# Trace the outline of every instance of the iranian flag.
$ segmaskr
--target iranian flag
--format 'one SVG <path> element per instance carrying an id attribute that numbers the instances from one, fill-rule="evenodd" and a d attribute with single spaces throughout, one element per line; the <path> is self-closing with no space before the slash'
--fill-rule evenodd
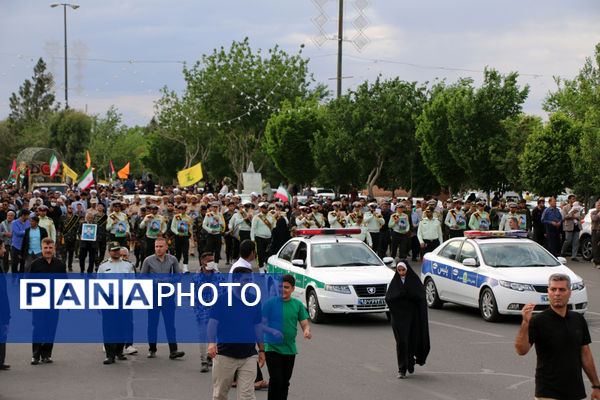
<path id="1" fill-rule="evenodd" d="M 51 158 L 49 163 L 50 167 L 50 178 L 53 179 L 59 168 L 59 163 L 54 153 Z"/>
<path id="2" fill-rule="evenodd" d="M 77 182 L 77 188 L 81 190 L 85 190 L 89 188 L 90 186 L 94 184 L 93 171 L 91 167 L 84 172 Z"/>
<path id="3" fill-rule="evenodd" d="M 113 164 L 111 159 L 110 162 L 110 171 L 111 169 L 110 180 L 111 182 L 115 179 L 116 175 L 115 168 L 114 170 Z"/>
<path id="4" fill-rule="evenodd" d="M 11 168 L 9 176 L 6 183 L 9 184 L 13 182 L 14 181 L 16 181 L 17 177 L 16 163 L 16 159 L 13 159 L 13 163 Z"/>
<path id="5" fill-rule="evenodd" d="M 284 202 L 291 202 L 291 197 L 289 193 L 287 191 L 284 186 L 280 184 L 280 185 L 275 194 L 274 195 L 274 196 Z"/>

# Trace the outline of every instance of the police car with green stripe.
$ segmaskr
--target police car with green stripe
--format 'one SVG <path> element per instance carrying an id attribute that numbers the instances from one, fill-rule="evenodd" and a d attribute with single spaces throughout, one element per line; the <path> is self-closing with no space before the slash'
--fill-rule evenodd
<path id="1" fill-rule="evenodd" d="M 292 238 L 281 248 L 279 252 L 268 259 L 267 268 L 269 273 L 292 274 L 296 279 L 296 287 L 293 295 L 306 305 L 311 319 L 315 323 L 322 322 L 326 314 L 375 313 L 388 311 L 384 298 L 388 285 L 394 274 L 394 270 L 385 265 L 393 262 L 392 258 L 386 257 L 383 262 L 374 251 L 363 242 L 349 235 L 359 233 L 361 229 L 307 229 L 297 231 L 299 236 Z"/>

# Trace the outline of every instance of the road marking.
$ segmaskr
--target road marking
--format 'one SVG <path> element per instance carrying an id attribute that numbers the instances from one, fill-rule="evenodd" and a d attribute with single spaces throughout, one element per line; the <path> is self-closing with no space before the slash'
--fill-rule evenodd
<path id="1" fill-rule="evenodd" d="M 502 338 L 505 336 L 501 335 L 495 334 L 488 332 L 467 328 L 460 326 L 430 320 L 429 323 L 432 324 L 456 329 L 474 333 L 490 336 L 493 337 Z"/>
<path id="2" fill-rule="evenodd" d="M 586 314 L 590 314 L 596 316 L 600 316 L 600 313 L 598 313 L 590 311 L 586 311 Z"/>
<path id="3" fill-rule="evenodd" d="M 524 380 L 508 386 L 505 388 L 510 389 L 516 389 L 520 386 L 526 383 L 533 382 L 535 378 L 524 375 L 505 373 L 501 372 L 497 372 L 488 369 L 484 369 L 480 372 L 445 372 L 441 371 L 437 372 L 431 371 L 424 371 L 420 374 L 425 375 L 429 374 L 434 375 L 481 375 L 498 376 L 502 376 L 514 378 L 520 378 L 524 379 Z"/>

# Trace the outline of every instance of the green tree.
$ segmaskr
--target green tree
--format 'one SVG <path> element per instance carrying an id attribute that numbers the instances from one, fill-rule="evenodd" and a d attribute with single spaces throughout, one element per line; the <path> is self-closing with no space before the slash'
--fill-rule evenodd
<path id="1" fill-rule="evenodd" d="M 55 100 L 54 87 L 54 82 L 52 74 L 46 71 L 46 65 L 41 57 L 34 67 L 34 74 L 30 81 L 28 78 L 20 87 L 17 93 L 12 93 L 9 100 L 10 113 L 8 117 L 9 122 L 12 133 L 20 133 L 27 125 L 37 125 L 48 121 L 49 117 L 58 109 L 59 104 L 54 104 Z"/>
<path id="2" fill-rule="evenodd" d="M 116 143 L 121 137 L 126 129 L 122 122 L 122 116 L 114 106 L 111 106 L 106 112 L 105 116 L 96 115 L 92 117 L 92 127 L 90 135 L 89 148 L 92 164 L 96 170 L 95 177 L 102 177 L 107 180 L 110 176 L 110 168 L 109 163 L 112 158 L 114 163 L 114 154 L 116 147 Z"/>
<path id="3" fill-rule="evenodd" d="M 575 192 L 582 195 L 587 201 L 591 195 L 600 193 L 600 111 L 596 110 L 590 110 L 586 115 L 579 142 L 576 146 L 571 147 L 569 154 L 573 168 L 574 178 L 574 183 L 573 188 Z"/>
<path id="4" fill-rule="evenodd" d="M 551 115 L 549 123 L 543 129 L 535 131 L 528 137 L 521 160 L 522 181 L 529 189 L 538 194 L 546 196 L 559 194 L 573 184 L 573 167 L 569 155 L 578 144 L 581 133 L 581 127 L 573 122 L 570 118 L 559 112 Z"/>
<path id="5" fill-rule="evenodd" d="M 596 110 L 600 109 L 600 42 L 595 47 L 595 53 L 593 58 L 587 58 L 583 67 L 575 78 L 571 80 L 555 77 L 555 81 L 557 85 L 557 91 L 549 93 L 544 103 L 544 109 L 549 112 L 555 112 L 560 111 L 577 121 L 584 122 L 587 112 L 591 109 Z"/>
<path id="6" fill-rule="evenodd" d="M 84 168 L 86 159 L 86 150 L 89 146 L 92 123 L 92 119 L 84 113 L 70 109 L 58 112 L 53 118 L 50 123 L 49 128 L 50 133 L 49 146 L 61 152 L 66 162 L 70 167 L 75 169 Z"/>
<path id="7" fill-rule="evenodd" d="M 313 80 L 308 71 L 308 59 L 302 58 L 301 50 L 295 55 L 289 55 L 277 46 L 267 51 L 265 56 L 261 50 L 253 52 L 246 37 L 242 42 L 233 42 L 228 50 L 222 47 L 203 57 L 191 67 L 184 67 L 184 74 L 187 85 L 187 95 L 195 110 L 203 117 L 198 125 L 210 127 L 225 138 L 229 148 L 229 154 L 238 184 L 238 189 L 241 189 L 243 171 L 261 148 L 267 121 L 272 113 L 286 99 L 294 106 L 301 104 L 308 98 L 322 96 L 322 87 L 318 85 L 313 92 L 309 87 Z M 262 161 L 255 165 L 257 171 L 261 171 L 267 159 L 266 153 Z"/>
<path id="8" fill-rule="evenodd" d="M 125 166 L 129 161 L 130 165 L 130 174 L 137 176 L 141 176 L 143 172 L 144 168 L 140 158 L 146 150 L 145 131 L 144 127 L 135 126 L 128 128 L 122 127 L 120 136 L 115 141 L 111 150 L 111 158 L 116 172 Z"/>
<path id="9" fill-rule="evenodd" d="M 483 85 L 477 89 L 470 86 L 460 87 L 450 101 L 448 111 L 449 128 L 452 135 L 452 139 L 448 147 L 450 153 L 459 166 L 465 171 L 466 180 L 478 188 L 488 190 L 500 188 L 506 185 L 506 179 L 502 171 L 497 166 L 490 162 L 491 156 L 489 148 L 500 140 L 506 140 L 501 121 L 520 114 L 522 104 L 527 97 L 529 90 L 528 84 L 521 90 L 517 84 L 518 73 L 514 72 L 502 77 L 497 70 L 485 68 Z"/>
<path id="10" fill-rule="evenodd" d="M 452 140 L 452 135 L 449 125 L 449 103 L 458 90 L 471 84 L 471 80 L 461 80 L 454 85 L 450 86 L 440 83 L 434 86 L 430 92 L 430 100 L 424 105 L 422 113 L 417 119 L 416 139 L 419 145 L 420 154 L 426 167 L 433 175 L 439 184 L 447 187 L 450 194 L 463 188 L 467 185 L 465 171 L 458 165 L 457 161 L 448 150 Z"/>
<path id="11" fill-rule="evenodd" d="M 325 122 L 321 111 L 317 109 L 316 103 L 297 109 L 291 107 L 291 103 L 286 100 L 283 104 L 280 112 L 272 116 L 268 121 L 265 133 L 266 141 L 266 149 L 278 171 L 289 181 L 304 184 L 309 183 L 315 178 L 316 170 L 311 153 L 314 140 L 314 136 L 324 129 Z"/>
<path id="12" fill-rule="evenodd" d="M 185 150 L 183 145 L 166 138 L 157 132 L 160 129 L 155 119 L 153 119 L 145 129 L 146 131 L 144 135 L 145 143 L 145 150 L 140 156 L 140 160 L 143 166 L 153 172 L 155 177 L 161 182 L 170 183 L 175 179 L 178 171 L 184 169 L 185 159 L 181 157 Z"/>

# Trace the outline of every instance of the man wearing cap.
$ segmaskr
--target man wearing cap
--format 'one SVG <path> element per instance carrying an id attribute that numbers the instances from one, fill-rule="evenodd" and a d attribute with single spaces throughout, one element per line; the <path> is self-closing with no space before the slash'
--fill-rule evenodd
<path id="1" fill-rule="evenodd" d="M 359 216 L 363 217 L 363 209 L 362 204 L 360 201 L 356 201 L 352 203 L 353 207 L 353 211 L 346 217 L 347 228 L 359 226 L 358 225 L 358 218 Z"/>
<path id="2" fill-rule="evenodd" d="M 38 207 L 39 225 L 43 228 L 48 232 L 48 236 L 54 241 L 56 241 L 56 232 L 55 225 L 52 219 L 47 216 L 48 208 L 47 206 L 42 204 L 42 205 Z"/>
<path id="3" fill-rule="evenodd" d="M 254 215 L 253 208 L 252 210 L 253 203 L 247 200 L 243 202 L 243 207 L 238 210 L 238 214 L 239 215 L 235 216 L 236 220 L 235 222 L 236 226 L 239 226 L 239 238 L 240 242 L 247 239 L 250 239 L 250 234 L 252 222 Z"/>
<path id="4" fill-rule="evenodd" d="M 312 219 L 311 214 L 308 213 L 309 208 L 304 205 L 302 205 L 298 207 L 300 214 L 295 219 L 295 223 L 299 230 L 300 229 L 308 229 L 315 228 L 314 220 Z"/>
<path id="5" fill-rule="evenodd" d="M 393 213 L 390 209 L 390 201 L 384 201 L 381 205 L 381 213 L 384 223 L 379 232 L 380 236 L 379 239 L 379 245 L 377 251 L 379 257 L 383 259 L 387 255 L 387 251 L 391 243 L 391 231 L 389 227 L 389 222 Z"/>
<path id="6" fill-rule="evenodd" d="M 358 214 L 356 224 L 352 228 L 358 228 L 362 231 L 358 234 L 354 234 L 350 235 L 352 237 L 366 243 L 369 247 L 373 248 L 373 244 L 371 236 L 364 222 L 364 214 Z"/>
<path id="7" fill-rule="evenodd" d="M 202 225 L 203 230 L 207 233 L 206 239 L 207 239 L 205 252 L 206 251 L 212 252 L 214 256 L 215 262 L 219 262 L 220 258 L 222 239 L 222 234 L 225 228 L 225 224 L 223 216 L 218 212 L 219 203 L 215 201 L 210 203 L 208 211 L 205 216 Z"/>
<path id="8" fill-rule="evenodd" d="M 332 203 L 333 211 L 328 212 L 328 223 L 331 228 L 345 228 L 346 225 L 345 212 L 340 210 L 342 205 L 340 201 L 335 201 Z"/>
<path id="9" fill-rule="evenodd" d="M 239 241 L 236 237 L 232 235 L 231 222 L 232 218 L 237 214 L 236 210 L 235 203 L 231 201 L 227 201 L 226 207 L 222 215 L 224 219 L 225 225 L 225 230 L 224 239 L 225 243 L 226 265 L 231 265 L 232 259 L 237 258 L 237 252 L 239 252 Z M 229 199 L 231 196 L 228 198 L 226 195 L 226 199 Z M 239 237 L 239 232 L 237 236 Z"/>
<path id="10" fill-rule="evenodd" d="M 251 238 L 256 244 L 257 254 L 257 263 L 260 272 L 265 272 L 264 266 L 269 255 L 267 250 L 271 240 L 272 232 L 271 232 L 275 225 L 275 221 L 273 217 L 268 214 L 268 204 L 262 201 L 259 205 L 259 213 L 252 219 Z"/>
<path id="11" fill-rule="evenodd" d="M 106 358 L 103 363 L 106 365 L 115 363 L 115 358 L 121 360 L 126 360 L 127 358 L 123 353 L 125 342 L 133 342 L 133 320 L 132 311 L 128 309 L 118 309 L 116 310 L 102 310 L 102 320 L 103 334 L 105 341 L 104 346 L 106 354 Z M 134 268 L 130 262 L 121 260 L 121 247 L 120 243 L 116 241 L 111 241 L 108 247 L 110 259 L 102 262 L 98 268 L 98 274 L 108 273 L 113 274 L 127 274 L 135 272 Z M 114 343 L 118 340 L 121 343 Z"/>
<path id="12" fill-rule="evenodd" d="M 319 212 L 320 206 L 319 204 L 315 203 L 314 203 L 310 205 L 311 214 L 310 215 L 316 228 L 321 229 L 326 227 L 326 224 L 324 216 Z"/>
<path id="13" fill-rule="evenodd" d="M 432 206 L 426 206 L 424 218 L 420 221 L 417 233 L 417 237 L 424 253 L 430 252 L 443 242 L 443 238 L 441 229 L 441 225 L 438 219 L 433 217 L 434 210 Z"/>
<path id="14" fill-rule="evenodd" d="M 463 200 L 459 198 L 455 198 L 453 202 L 454 208 L 449 211 L 446 216 L 444 223 L 448 228 L 448 233 L 450 238 L 458 237 L 462 237 L 465 230 L 467 226 L 467 221 L 464 213 L 462 209 Z"/>
<path id="15" fill-rule="evenodd" d="M 119 242 L 121 246 L 127 245 L 130 229 L 128 215 L 121 211 L 122 207 L 122 203 L 118 200 L 116 200 L 111 203 L 113 210 L 108 216 L 106 220 L 106 231 L 110 232 L 110 240 Z"/>
<path id="16" fill-rule="evenodd" d="M 396 257 L 396 252 L 399 251 L 399 259 L 406 259 L 410 248 L 412 223 L 408 214 L 406 214 L 406 204 L 402 202 L 397 204 L 396 210 L 394 214 L 392 214 L 389 220 L 388 225 L 392 232 L 391 251 L 390 255 L 394 258 Z"/>
<path id="17" fill-rule="evenodd" d="M 377 203 L 373 202 L 368 204 L 369 210 L 364 213 L 364 223 L 371 237 L 372 243 L 372 247 L 375 252 L 378 252 L 380 241 L 380 230 L 383 226 L 385 222 L 383 216 L 377 210 Z"/>
<path id="18" fill-rule="evenodd" d="M 518 221 L 519 216 L 517 213 L 517 203 L 515 202 L 510 202 L 509 205 L 509 212 L 503 215 L 501 222 L 500 220 L 499 230 L 506 231 L 507 231 L 511 230 L 509 222 L 509 218 L 517 218 Z"/>
<path id="19" fill-rule="evenodd" d="M 485 206 L 486 204 L 485 200 L 479 200 L 476 204 L 478 209 L 472 215 L 469 221 L 469 227 L 471 230 L 488 231 L 490 224 L 490 219 L 488 214 L 485 210 Z"/>
<path id="20" fill-rule="evenodd" d="M 527 202 L 525 199 L 521 199 L 518 204 L 517 211 L 518 216 L 519 214 L 519 229 L 524 230 L 531 231 L 532 225 L 532 220 L 531 213 L 527 206 Z"/>
<path id="21" fill-rule="evenodd" d="M 42 256 L 42 240 L 48 236 L 47 230 L 44 228 L 39 226 L 39 216 L 34 214 L 30 219 L 30 226 L 25 231 L 22 246 L 22 256 L 25 260 L 25 273 L 30 273 L 31 263 Z"/>
<path id="22" fill-rule="evenodd" d="M 189 272 L 188 265 L 190 232 L 193 226 L 193 220 L 186 213 L 187 206 L 181 203 L 178 207 L 178 213 L 174 215 L 171 223 L 170 230 L 172 234 L 175 245 L 175 254 L 178 262 L 180 262 L 183 256 L 183 263 L 182 268 L 184 273 Z"/>
<path id="23" fill-rule="evenodd" d="M 158 237 L 163 237 L 167 230 L 168 222 L 162 215 L 158 214 L 159 206 L 155 204 L 153 204 L 149 207 L 151 212 L 144 218 L 140 224 L 140 228 L 146 230 L 146 257 L 147 257 L 153 254 L 155 249 L 154 242 Z"/>
<path id="24" fill-rule="evenodd" d="M 80 217 L 74 214 L 72 205 L 67 205 L 66 214 L 61 216 L 60 231 L 60 238 L 61 260 L 67 264 L 68 270 L 70 273 L 72 270 L 73 260 L 77 245 L 77 233 Z"/>
<path id="25" fill-rule="evenodd" d="M 502 218 L 507 211 L 506 206 L 506 199 L 500 198 L 498 204 L 492 204 L 492 207 L 490 211 L 490 230 L 498 230 L 501 222 Z"/>

